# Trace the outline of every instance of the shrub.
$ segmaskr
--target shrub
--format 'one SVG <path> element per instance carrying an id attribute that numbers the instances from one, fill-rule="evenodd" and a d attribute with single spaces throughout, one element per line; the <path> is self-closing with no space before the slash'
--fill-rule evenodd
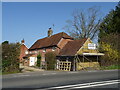
<path id="1" fill-rule="evenodd" d="M 47 70 L 55 70 L 56 60 L 56 54 L 53 52 L 48 52 L 45 54 L 45 58 L 47 66 Z"/>
<path id="2" fill-rule="evenodd" d="M 9 43 L 11 44 L 4 42 L 2 44 L 2 72 L 14 72 L 19 71 L 19 63 L 20 49 L 20 44 L 18 43 Z"/>
<path id="3" fill-rule="evenodd" d="M 118 54 L 118 50 L 111 48 L 113 47 L 109 44 L 104 42 L 101 42 L 101 47 L 103 52 L 104 50 L 104 54 L 106 55 L 102 56 L 103 61 L 102 59 L 101 63 L 103 66 L 107 66 L 115 64 L 119 63 L 118 62 L 119 55 Z"/>
<path id="4" fill-rule="evenodd" d="M 41 54 L 38 54 L 37 57 L 37 62 L 36 66 L 39 67 L 41 67 Z"/>

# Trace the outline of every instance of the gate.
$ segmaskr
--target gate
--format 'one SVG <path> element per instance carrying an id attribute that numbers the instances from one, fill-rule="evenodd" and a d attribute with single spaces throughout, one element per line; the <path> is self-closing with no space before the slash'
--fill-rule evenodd
<path id="1" fill-rule="evenodd" d="M 60 61 L 58 66 L 59 70 L 66 71 L 70 71 L 71 69 L 71 62 L 67 61 Z"/>

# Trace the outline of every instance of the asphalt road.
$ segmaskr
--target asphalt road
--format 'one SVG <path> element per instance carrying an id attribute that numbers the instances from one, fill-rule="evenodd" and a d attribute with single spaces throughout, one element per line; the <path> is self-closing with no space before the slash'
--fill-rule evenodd
<path id="1" fill-rule="evenodd" d="M 108 71 L 78 71 L 72 72 L 74 71 L 69 72 L 63 71 L 47 71 L 35 72 L 25 73 L 13 74 L 7 75 L 3 75 L 2 80 L 2 84 L 3 88 L 29 88 L 44 89 L 48 89 L 53 87 L 64 86 L 71 85 L 82 84 L 96 82 L 101 82 L 106 81 L 117 80 L 119 79 L 118 74 L 118 70 L 110 70 L 112 71 L 106 70 Z M 118 83 L 114 83 L 116 84 L 111 84 L 92 87 L 88 87 L 91 88 L 96 88 L 94 87 L 101 88 L 118 88 Z"/>

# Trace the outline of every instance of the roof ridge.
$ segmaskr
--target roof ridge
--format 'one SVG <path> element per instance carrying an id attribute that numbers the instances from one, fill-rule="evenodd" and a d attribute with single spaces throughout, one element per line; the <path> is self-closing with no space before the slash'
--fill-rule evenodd
<path id="1" fill-rule="evenodd" d="M 40 39 L 39 39 L 36 41 L 41 40 L 49 37 L 45 37 Z"/>
<path id="2" fill-rule="evenodd" d="M 51 37 L 45 37 L 37 40 L 29 49 L 29 50 L 32 49 L 39 48 L 46 47 L 54 45 L 57 45 L 61 39 L 62 38 L 69 39 L 73 39 L 73 38 L 69 36 L 69 35 L 64 32 L 61 32 L 56 34 L 49 36 Z"/>
<path id="3" fill-rule="evenodd" d="M 58 55 L 59 56 L 65 55 L 68 56 L 74 56 L 77 52 L 83 45 L 86 41 L 88 39 L 86 38 L 84 39 L 76 40 L 68 41 L 68 42 L 60 51 Z M 73 47 L 74 47 L 74 48 L 73 49 Z"/>

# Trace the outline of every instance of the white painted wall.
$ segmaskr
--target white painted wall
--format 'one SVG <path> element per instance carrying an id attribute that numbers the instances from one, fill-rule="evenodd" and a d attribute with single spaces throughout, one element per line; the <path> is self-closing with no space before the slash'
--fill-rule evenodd
<path id="1" fill-rule="evenodd" d="M 35 62 L 37 61 L 37 57 L 30 57 L 30 59 L 29 63 L 30 61 L 29 66 L 35 66 Z"/>

